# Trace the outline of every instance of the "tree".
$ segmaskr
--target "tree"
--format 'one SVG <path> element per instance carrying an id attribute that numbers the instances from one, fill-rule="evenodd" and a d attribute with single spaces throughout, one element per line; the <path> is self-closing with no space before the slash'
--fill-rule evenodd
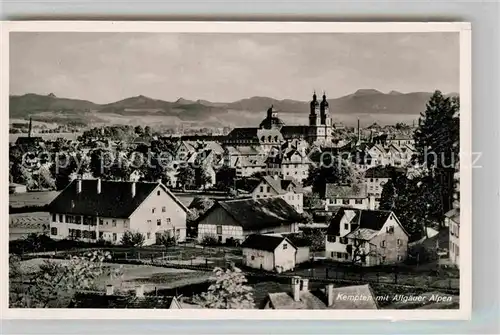
<path id="1" fill-rule="evenodd" d="M 255 308 L 254 304 L 254 300 L 251 287 L 246 284 L 247 280 L 241 270 L 233 265 L 230 265 L 226 270 L 218 267 L 214 269 L 212 279 L 214 283 L 210 285 L 208 291 L 194 297 L 194 302 L 204 308 L 223 309 L 251 309 Z"/>
<path id="2" fill-rule="evenodd" d="M 307 228 L 303 228 L 302 231 L 303 231 L 302 235 L 304 239 L 308 241 L 311 246 L 311 251 L 320 251 L 325 250 L 325 241 L 326 233 L 324 229 Z"/>
<path id="3" fill-rule="evenodd" d="M 443 212 L 439 214 L 438 220 L 442 221 L 444 213 L 452 208 L 454 186 L 453 175 L 458 166 L 459 158 L 459 118 L 460 102 L 458 97 L 446 97 L 439 91 L 435 91 L 426 106 L 426 110 L 421 114 L 418 127 L 414 133 L 415 147 L 419 163 L 427 167 L 430 171 L 430 175 L 437 186 L 436 190 L 440 196 L 439 200 L 442 204 Z"/>
<path id="4" fill-rule="evenodd" d="M 139 136 L 140 136 L 144 134 L 144 130 L 143 130 L 142 126 L 139 125 L 135 127 L 134 130 L 135 134 Z"/>
<path id="5" fill-rule="evenodd" d="M 195 170 L 189 165 L 185 165 L 180 168 L 178 172 L 178 180 L 184 190 L 188 189 L 187 188 L 191 189 L 195 188 L 196 184 L 195 177 Z"/>
<path id="6" fill-rule="evenodd" d="M 152 131 L 150 126 L 146 126 L 144 129 L 144 135 L 146 136 L 150 136 L 152 135 Z"/>
<path id="7" fill-rule="evenodd" d="M 177 239 L 166 232 L 163 232 L 162 234 L 158 236 L 158 238 L 157 242 L 162 245 L 167 249 L 172 246 L 175 246 L 177 243 Z"/>
<path id="8" fill-rule="evenodd" d="M 121 240 L 121 244 L 124 246 L 129 247 L 139 247 L 143 245 L 145 240 L 145 238 L 143 234 L 139 232 L 126 231 L 123 235 Z"/>
<path id="9" fill-rule="evenodd" d="M 21 286 L 16 286 L 18 290 L 11 290 L 10 299 L 10 307 L 35 308 L 60 307 L 67 307 L 70 300 L 78 290 L 87 289 L 96 289 L 97 280 L 105 274 L 112 278 L 120 274 L 122 268 L 117 268 L 104 267 L 104 262 L 111 259 L 110 252 L 94 251 L 80 256 L 74 256 L 64 261 L 45 260 L 34 274 L 24 273 L 22 277 L 11 280 L 11 284 L 20 284 L 15 279 L 21 279 Z"/>
<path id="10" fill-rule="evenodd" d="M 325 196 L 326 183 L 343 184 L 355 184 L 359 182 L 360 178 L 359 174 L 357 173 L 347 161 L 339 157 L 330 155 L 325 155 L 320 159 L 319 166 L 311 166 L 310 168 L 308 177 L 304 181 L 304 186 L 312 186 L 313 192 L 318 193 L 322 196 Z"/>
<path id="11" fill-rule="evenodd" d="M 323 201 L 321 199 L 318 193 L 311 192 L 313 193 L 308 193 L 304 194 L 304 207 L 311 208 L 319 208 L 324 207 Z"/>
<path id="12" fill-rule="evenodd" d="M 227 166 L 222 166 L 216 173 L 216 183 L 215 187 L 219 190 L 229 192 L 234 186 L 236 175 L 236 170 Z"/>
<path id="13" fill-rule="evenodd" d="M 212 182 L 212 177 L 209 173 L 206 166 L 202 166 L 196 169 L 195 170 L 196 185 L 198 188 L 202 187 L 200 188 L 206 189 L 207 184 L 211 184 Z"/>

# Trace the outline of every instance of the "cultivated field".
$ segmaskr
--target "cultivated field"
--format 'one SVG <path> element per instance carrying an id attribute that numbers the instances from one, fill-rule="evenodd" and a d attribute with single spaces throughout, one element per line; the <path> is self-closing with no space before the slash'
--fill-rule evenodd
<path id="1" fill-rule="evenodd" d="M 43 233 L 48 232 L 50 223 L 50 217 L 48 212 L 34 212 L 30 213 L 10 214 L 9 217 L 9 240 L 14 240 L 22 238 L 26 236 L 31 233 Z"/>

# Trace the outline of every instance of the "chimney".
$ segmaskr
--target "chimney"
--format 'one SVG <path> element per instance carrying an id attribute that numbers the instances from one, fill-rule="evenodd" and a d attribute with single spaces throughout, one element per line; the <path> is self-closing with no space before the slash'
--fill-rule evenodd
<path id="1" fill-rule="evenodd" d="M 307 292 L 308 290 L 308 279 L 306 278 L 304 279 L 302 279 L 302 286 L 301 291 L 303 292 Z"/>
<path id="2" fill-rule="evenodd" d="M 76 192 L 77 194 L 81 193 L 82 189 L 82 182 L 81 178 L 78 177 L 76 181 Z"/>
<path id="3" fill-rule="evenodd" d="M 132 197 L 135 197 L 136 191 L 136 182 L 134 182 L 136 181 L 132 182 L 131 187 L 131 193 Z"/>
<path id="4" fill-rule="evenodd" d="M 114 286 L 112 285 L 107 285 L 106 288 L 106 295 L 109 296 L 113 295 L 114 293 Z"/>
<path id="5" fill-rule="evenodd" d="M 334 299 L 333 290 L 334 285 L 332 284 L 330 284 L 326 286 L 326 290 L 325 290 L 327 301 L 327 306 L 329 307 L 333 306 Z"/>
<path id="6" fill-rule="evenodd" d="M 144 297 L 144 285 L 139 285 L 141 286 L 137 286 L 135 291 L 136 295 L 137 298 L 141 298 Z"/>
<path id="7" fill-rule="evenodd" d="M 97 180 L 97 194 L 100 194 L 101 192 L 101 180 L 99 177 Z"/>
<path id="8" fill-rule="evenodd" d="M 292 289 L 293 297 L 294 301 L 300 301 L 300 285 L 301 281 L 300 277 L 296 276 L 292 277 Z"/>
<path id="9" fill-rule="evenodd" d="M 29 125 L 28 138 L 31 138 L 32 128 L 32 119 L 30 116 Z"/>

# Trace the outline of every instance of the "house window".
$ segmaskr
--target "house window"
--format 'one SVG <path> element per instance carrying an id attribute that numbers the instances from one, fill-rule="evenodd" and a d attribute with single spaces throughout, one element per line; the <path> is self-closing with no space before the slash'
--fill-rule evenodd
<path id="1" fill-rule="evenodd" d="M 397 245 L 400 246 L 401 244 L 401 240 L 399 239 L 397 239 Z"/>
<path id="2" fill-rule="evenodd" d="M 251 258 L 252 261 L 255 260 L 255 256 L 252 255 Z"/>
<path id="3" fill-rule="evenodd" d="M 99 219 L 99 225 L 103 225 L 104 224 L 104 220 L 103 219 Z"/>
<path id="4" fill-rule="evenodd" d="M 83 233 L 83 238 L 86 239 L 90 238 L 90 231 L 84 230 Z"/>
<path id="5" fill-rule="evenodd" d="M 103 232 L 99 232 L 99 239 L 102 239 L 104 235 L 104 233 Z"/>
<path id="6" fill-rule="evenodd" d="M 347 223 L 344 224 L 344 229 L 347 230 L 349 230 L 349 224 Z"/>
<path id="7" fill-rule="evenodd" d="M 397 259 L 398 261 L 402 261 L 402 256 L 400 255 L 398 255 Z"/>
<path id="8" fill-rule="evenodd" d="M 166 218 L 166 220 L 167 224 L 171 224 L 171 218 Z"/>
<path id="9" fill-rule="evenodd" d="M 283 244 L 283 250 L 286 250 L 287 248 L 287 244 Z"/>
<path id="10" fill-rule="evenodd" d="M 53 222 L 57 222 L 57 215 L 55 214 L 52 215 L 52 220 Z"/>
<path id="11" fill-rule="evenodd" d="M 336 242 L 336 236 L 330 235 L 328 235 L 327 238 L 328 242 L 332 242 L 332 243 Z"/>
<path id="12" fill-rule="evenodd" d="M 267 191 L 269 194 L 270 190 L 270 186 L 267 186 Z"/>
<path id="13" fill-rule="evenodd" d="M 362 199 L 355 199 L 355 204 L 362 204 Z"/>
<path id="14" fill-rule="evenodd" d="M 344 253 L 344 258 L 347 260 L 349 256 L 348 253 Z"/>
<path id="15" fill-rule="evenodd" d="M 147 234 L 147 239 L 150 239 L 151 238 L 151 234 L 149 231 Z"/>
<path id="16" fill-rule="evenodd" d="M 373 182 L 375 180 L 372 178 L 371 177 L 370 182 Z"/>
<path id="17" fill-rule="evenodd" d="M 156 208 L 153 207 L 152 210 L 153 215 L 154 214 L 156 209 Z"/>
<path id="18" fill-rule="evenodd" d="M 394 233 L 394 227 L 392 226 L 390 226 L 386 228 L 386 232 L 390 234 Z"/>
<path id="19" fill-rule="evenodd" d="M 349 199 L 343 199 L 342 202 L 344 205 L 348 205 L 349 203 Z"/>
<path id="20" fill-rule="evenodd" d="M 90 234 L 90 238 L 94 240 L 97 239 L 97 235 L 96 231 L 91 231 Z"/>
<path id="21" fill-rule="evenodd" d="M 51 235 L 57 235 L 57 228 L 56 227 L 52 227 L 51 230 Z"/>
<path id="22" fill-rule="evenodd" d="M 159 189 L 157 192 L 157 196 L 160 196 L 161 192 Z"/>
<path id="23" fill-rule="evenodd" d="M 82 219 L 81 216 L 75 216 L 75 222 L 76 224 L 80 224 L 82 223 Z"/>
<path id="24" fill-rule="evenodd" d="M 157 226 L 161 226 L 161 219 L 157 219 Z"/>
<path id="25" fill-rule="evenodd" d="M 74 223 L 75 221 L 74 216 L 70 215 L 67 215 L 66 218 L 67 223 Z"/>
<path id="26" fill-rule="evenodd" d="M 77 233 L 75 235 L 78 240 L 79 237 L 80 239 L 82 235 L 82 231 L 78 229 L 74 231 Z"/>
<path id="27" fill-rule="evenodd" d="M 149 225 L 152 221 L 151 220 L 147 220 L 147 222 Z"/>
<path id="28" fill-rule="evenodd" d="M 456 256 L 459 256 L 459 246 L 457 246 L 459 245 L 455 246 L 455 252 Z"/>
<path id="29" fill-rule="evenodd" d="M 341 252 L 337 252 L 336 255 L 337 258 L 339 259 L 343 258 L 343 254 Z"/>
<path id="30" fill-rule="evenodd" d="M 113 237 L 113 241 L 117 241 L 117 234 L 115 233 L 113 233 L 112 237 L 113 235 L 112 239 Z"/>
<path id="31" fill-rule="evenodd" d="M 264 187 L 262 186 L 261 185 L 260 190 L 261 193 L 264 192 Z"/>
<path id="32" fill-rule="evenodd" d="M 59 214 L 59 222 L 64 222 L 63 215 L 61 214 Z"/>
<path id="33" fill-rule="evenodd" d="M 166 208 L 164 205 L 162 208 L 162 212 L 166 212 Z"/>
<path id="34" fill-rule="evenodd" d="M 222 226 L 217 226 L 216 229 L 216 233 L 219 235 L 223 234 L 222 233 Z"/>
<path id="35" fill-rule="evenodd" d="M 334 258 L 335 253 L 333 252 L 331 252 L 331 258 Z"/>
<path id="36" fill-rule="evenodd" d="M 117 223 L 115 219 L 113 219 L 112 222 L 112 227 L 116 227 L 117 225 Z"/>
<path id="37" fill-rule="evenodd" d="M 124 223 L 124 228 L 129 228 L 129 222 L 125 220 Z"/>
<path id="38" fill-rule="evenodd" d="M 385 240 L 381 241 L 380 245 L 381 247 L 385 247 Z"/>

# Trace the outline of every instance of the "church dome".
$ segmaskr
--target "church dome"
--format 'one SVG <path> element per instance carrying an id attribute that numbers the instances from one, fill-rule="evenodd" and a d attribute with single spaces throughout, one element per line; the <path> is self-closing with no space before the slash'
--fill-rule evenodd
<path id="1" fill-rule="evenodd" d="M 320 105 L 319 104 L 319 103 L 317 99 L 316 93 L 313 94 L 313 99 L 310 103 L 310 106 L 313 108 Z"/>
<path id="2" fill-rule="evenodd" d="M 262 129 L 269 129 L 276 128 L 280 128 L 286 124 L 279 118 L 277 117 L 267 117 L 261 122 L 259 127 Z"/>
<path id="3" fill-rule="evenodd" d="M 321 103 L 321 106 L 324 107 L 328 107 L 329 105 L 327 99 L 326 101 L 326 96 L 324 93 L 322 99 L 323 97 L 323 99 Z"/>

